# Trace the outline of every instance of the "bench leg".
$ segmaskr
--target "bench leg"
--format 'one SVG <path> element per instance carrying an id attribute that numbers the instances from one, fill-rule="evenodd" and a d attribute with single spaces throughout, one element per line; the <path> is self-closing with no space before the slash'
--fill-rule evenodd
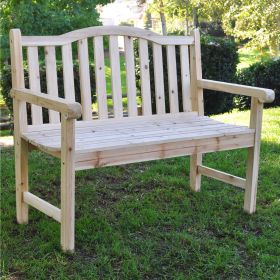
<path id="1" fill-rule="evenodd" d="M 245 198 L 244 199 L 244 211 L 250 214 L 255 212 L 256 210 L 256 200 L 257 190 L 258 180 L 259 158 L 259 147 L 249 147 L 248 150 L 247 166 L 246 179 Z"/>
<path id="2" fill-rule="evenodd" d="M 20 224 L 24 224 L 28 223 L 28 206 L 27 204 L 23 202 L 23 192 L 28 191 L 28 143 L 24 140 L 19 137 L 15 137 L 14 141 L 15 143 L 15 166 L 16 188 L 16 208 L 17 222 Z"/>
<path id="3" fill-rule="evenodd" d="M 259 102 L 257 98 L 252 98 L 251 103 L 250 129 L 251 128 L 255 129 L 255 137 L 254 146 L 249 148 L 248 149 L 247 165 L 246 180 L 245 194 L 244 203 L 244 211 L 250 214 L 256 212 L 256 202 L 257 188 L 258 180 L 259 160 L 260 154 L 261 132 L 262 119 L 263 109 L 263 104 Z"/>
<path id="4" fill-rule="evenodd" d="M 62 137 L 61 141 L 62 145 L 61 152 L 61 244 L 63 251 L 74 252 L 74 240 L 75 236 L 74 232 L 75 220 L 75 180 L 74 157 L 75 146 L 74 133 L 74 120 L 67 120 L 64 115 L 61 117 L 62 129 Z"/>
<path id="5" fill-rule="evenodd" d="M 200 191 L 201 183 L 201 175 L 198 171 L 198 166 L 201 165 L 202 165 L 202 154 L 195 154 L 190 156 L 190 186 L 192 190 L 196 192 Z"/>

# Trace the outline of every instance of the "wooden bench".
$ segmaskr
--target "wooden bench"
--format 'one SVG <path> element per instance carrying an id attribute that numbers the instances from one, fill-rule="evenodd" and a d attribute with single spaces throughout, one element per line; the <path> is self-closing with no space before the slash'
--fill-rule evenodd
<path id="1" fill-rule="evenodd" d="M 202 79 L 201 64 L 200 41 L 199 31 L 195 30 L 191 36 L 162 36 L 153 32 L 130 27 L 111 27 L 90 27 L 58 36 L 22 36 L 19 29 L 11 29 L 10 36 L 12 75 L 12 87 L 11 94 L 13 98 L 16 181 L 16 198 L 17 220 L 19 224 L 28 223 L 28 204 L 36 208 L 61 223 L 61 244 L 64 251 L 74 251 L 75 191 L 75 171 L 78 170 L 190 155 L 190 186 L 193 191 L 200 191 L 201 175 L 205 175 L 236 186 L 245 190 L 244 210 L 252 214 L 256 208 L 256 198 L 263 103 L 273 101 L 274 94 L 273 90 L 232 84 Z M 28 183 L 28 152 L 32 149 L 37 149 L 61 159 L 61 205 L 60 209 L 52 205 L 29 192 Z M 229 93 L 252 96 L 250 126 L 246 127 L 221 123 L 204 115 L 203 102 L 203 89 L 207 89 Z M 202 153 L 241 148 L 248 148 L 247 174 L 245 179 L 212 169 L 202 165 Z M 109 57 L 111 70 L 111 90 L 113 102 L 113 118 L 109 118 L 107 94 L 104 66 L 104 36 L 109 40 Z M 93 48 L 98 109 L 98 119 L 92 120 L 92 106 L 89 67 L 89 47 Z M 120 67 L 119 38 L 124 39 L 124 51 L 126 75 L 127 101 L 127 118 L 123 113 L 124 109 L 122 97 Z M 79 67 L 81 103 L 75 102 L 72 49 L 72 44 L 77 44 Z M 140 61 L 141 104 L 142 110 L 141 117 L 138 111 L 135 71 L 134 40 L 138 41 Z M 156 114 L 152 113 L 148 43 L 152 45 L 154 64 Z M 58 91 L 56 61 L 57 50 L 61 51 L 63 65 L 64 87 L 65 98 L 58 98 Z M 44 49 L 47 87 L 47 94 L 41 92 L 40 84 L 38 50 Z M 181 70 L 183 112 L 179 111 L 179 103 L 175 46 L 179 46 Z M 23 65 L 23 53 L 27 52 L 27 59 L 30 89 L 25 88 Z M 162 46 L 166 46 L 167 57 L 168 77 L 163 76 Z M 169 103 L 170 112 L 166 111 L 167 106 L 164 93 L 164 79 L 168 79 Z M 43 123 L 42 108 L 48 108 L 49 123 Z M 31 124 L 27 120 L 26 102 L 31 104 Z"/>

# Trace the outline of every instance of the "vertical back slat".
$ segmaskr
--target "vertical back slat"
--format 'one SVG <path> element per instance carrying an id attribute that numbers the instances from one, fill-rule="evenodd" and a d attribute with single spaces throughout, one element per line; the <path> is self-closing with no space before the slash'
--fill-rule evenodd
<path id="1" fill-rule="evenodd" d="M 158 44 L 154 43 L 153 44 L 153 56 L 154 70 L 155 90 L 156 106 L 157 114 L 163 114 L 166 112 L 165 107 L 165 101 L 164 86 L 163 67 L 162 46 Z"/>
<path id="2" fill-rule="evenodd" d="M 120 64 L 119 54 L 118 43 L 118 36 L 109 36 L 109 51 L 110 55 L 111 77 L 112 94 L 113 98 L 114 116 L 116 118 L 124 117 L 123 116 L 122 93 L 121 88 Z"/>
<path id="3" fill-rule="evenodd" d="M 151 99 L 150 78 L 149 63 L 148 48 L 148 44 L 147 40 L 143 39 L 139 39 L 139 47 L 140 67 L 140 73 L 141 85 L 142 105 L 142 114 L 145 115 L 151 115 L 152 113 Z"/>
<path id="4" fill-rule="evenodd" d="M 181 71 L 182 91 L 183 111 L 186 112 L 190 112 L 191 110 L 191 106 L 190 91 L 191 93 L 190 86 L 190 80 L 189 63 L 189 59 L 188 46 L 184 45 L 181 45 L 180 48 L 180 55 Z"/>
<path id="5" fill-rule="evenodd" d="M 104 56 L 103 37 L 101 36 L 96 36 L 94 39 L 94 51 L 95 69 L 96 89 L 98 108 L 98 115 L 100 119 L 108 118 L 107 96 L 106 87 L 105 71 Z"/>
<path id="6" fill-rule="evenodd" d="M 199 115 L 203 115 L 204 113 L 203 91 L 203 89 L 197 87 L 197 79 L 202 79 L 202 75 L 201 56 L 200 37 L 199 30 L 195 29 L 193 32 L 194 37 L 195 41 L 194 45 L 190 45 L 190 58 L 191 80 L 191 95 L 192 107 L 192 111 L 197 111 Z"/>
<path id="7" fill-rule="evenodd" d="M 167 57 L 168 75 L 169 95 L 170 113 L 175 113 L 179 112 L 179 108 L 178 103 L 179 105 L 178 98 L 178 93 L 177 76 L 176 57 L 175 46 L 171 45 L 170 45 L 168 46 L 167 47 Z"/>
<path id="8" fill-rule="evenodd" d="M 92 109 L 91 104 L 92 106 L 91 97 L 91 88 L 90 81 L 89 66 L 88 45 L 87 39 L 83 39 L 78 41 L 78 51 L 79 65 L 80 87 L 81 96 L 82 114 L 83 120 L 91 120 L 92 118 Z"/>
<path id="9" fill-rule="evenodd" d="M 40 80 L 39 63 L 38 54 L 38 48 L 36 47 L 28 47 L 27 49 L 28 61 L 29 79 L 29 83 L 30 89 L 36 92 L 40 92 L 41 91 Z M 32 124 L 42 124 L 43 122 L 42 111 L 42 107 L 37 106 L 32 104 L 31 106 L 32 120 Z"/>
<path id="10" fill-rule="evenodd" d="M 136 92 L 135 71 L 134 52 L 133 45 L 133 41 L 132 37 L 128 36 L 124 36 L 125 57 L 126 77 L 127 92 L 128 104 L 128 116 L 137 116 L 137 109 Z"/>
<path id="11" fill-rule="evenodd" d="M 74 80 L 73 67 L 72 52 L 72 48 L 71 44 L 67 44 L 62 46 L 62 53 L 63 71 L 64 89 L 65 99 L 67 99 L 71 101 L 75 101 L 75 95 Z"/>
<path id="12" fill-rule="evenodd" d="M 56 60 L 55 47 L 53 46 L 46 46 L 45 49 L 45 57 L 46 73 L 47 91 L 49 95 L 53 96 L 58 97 L 58 90 L 57 75 Z M 60 117 L 59 112 L 53 111 L 54 110 L 49 110 L 49 122 L 52 123 L 59 123 L 60 121 Z"/>

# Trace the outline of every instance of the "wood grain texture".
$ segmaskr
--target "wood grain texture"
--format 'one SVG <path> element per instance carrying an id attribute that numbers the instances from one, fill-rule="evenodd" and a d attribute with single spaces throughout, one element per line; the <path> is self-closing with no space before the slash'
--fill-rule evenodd
<path id="1" fill-rule="evenodd" d="M 102 36 L 98 36 L 94 38 L 94 53 L 95 69 L 96 89 L 98 108 L 98 115 L 99 119 L 103 119 L 108 118 L 107 96 L 106 87 L 105 71 L 104 56 L 103 38 Z"/>
<path id="2" fill-rule="evenodd" d="M 41 91 L 40 80 L 39 63 L 38 52 L 38 48 L 36 47 L 28 47 L 27 50 L 28 63 L 29 81 L 29 85 L 31 90 L 37 92 L 35 91 L 39 92 Z M 31 105 L 32 124 L 42 124 L 43 122 L 42 108 L 36 105 L 32 104 Z"/>
<path id="3" fill-rule="evenodd" d="M 136 90 L 135 69 L 133 41 L 133 38 L 129 36 L 125 36 L 124 38 L 125 56 L 126 79 L 127 90 L 128 106 L 128 114 L 130 117 L 133 116 L 137 116 L 138 112 L 137 111 Z"/>
<path id="4" fill-rule="evenodd" d="M 51 46 L 46 46 L 45 49 L 45 59 L 46 71 L 47 91 L 48 95 L 56 97 L 58 97 L 58 88 L 57 77 L 56 58 L 56 54 L 55 47 Z M 52 123 L 59 123 L 60 121 L 60 117 L 59 112 L 53 111 L 54 110 L 49 110 L 49 122 Z"/>
<path id="5" fill-rule="evenodd" d="M 139 47 L 140 67 L 140 72 L 141 86 L 142 106 L 142 111 L 143 115 L 152 115 L 151 97 L 150 78 L 149 61 L 148 48 L 148 44 L 147 40 L 141 39 L 139 39 Z"/>
<path id="6" fill-rule="evenodd" d="M 120 65 L 119 53 L 118 42 L 118 36 L 109 36 L 109 52 L 110 56 L 111 78 L 111 83 L 113 99 L 113 104 L 114 116 L 115 118 L 119 118 L 123 117 L 123 113 L 122 94 L 121 84 Z"/>
<path id="7" fill-rule="evenodd" d="M 78 41 L 78 51 L 79 65 L 80 87 L 81 96 L 82 114 L 83 120 L 91 120 L 92 118 L 92 109 L 91 90 L 89 66 L 88 44 L 87 39 L 83 39 Z"/>

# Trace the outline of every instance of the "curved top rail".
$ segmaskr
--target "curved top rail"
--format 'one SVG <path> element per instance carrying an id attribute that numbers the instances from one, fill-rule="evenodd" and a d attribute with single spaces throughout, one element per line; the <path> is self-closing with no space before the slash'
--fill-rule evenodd
<path id="1" fill-rule="evenodd" d="M 133 27 L 121 26 L 99 26 L 95 27 L 90 27 L 69 32 L 61 35 L 55 36 L 22 36 L 22 46 L 30 47 L 31 46 L 60 46 L 74 42 L 88 37 L 103 36 L 109 35 L 122 36 L 129 36 L 138 38 L 142 38 L 161 45 L 187 45 L 194 44 L 194 40 L 193 36 L 163 36 L 157 33 L 151 31 Z"/>

